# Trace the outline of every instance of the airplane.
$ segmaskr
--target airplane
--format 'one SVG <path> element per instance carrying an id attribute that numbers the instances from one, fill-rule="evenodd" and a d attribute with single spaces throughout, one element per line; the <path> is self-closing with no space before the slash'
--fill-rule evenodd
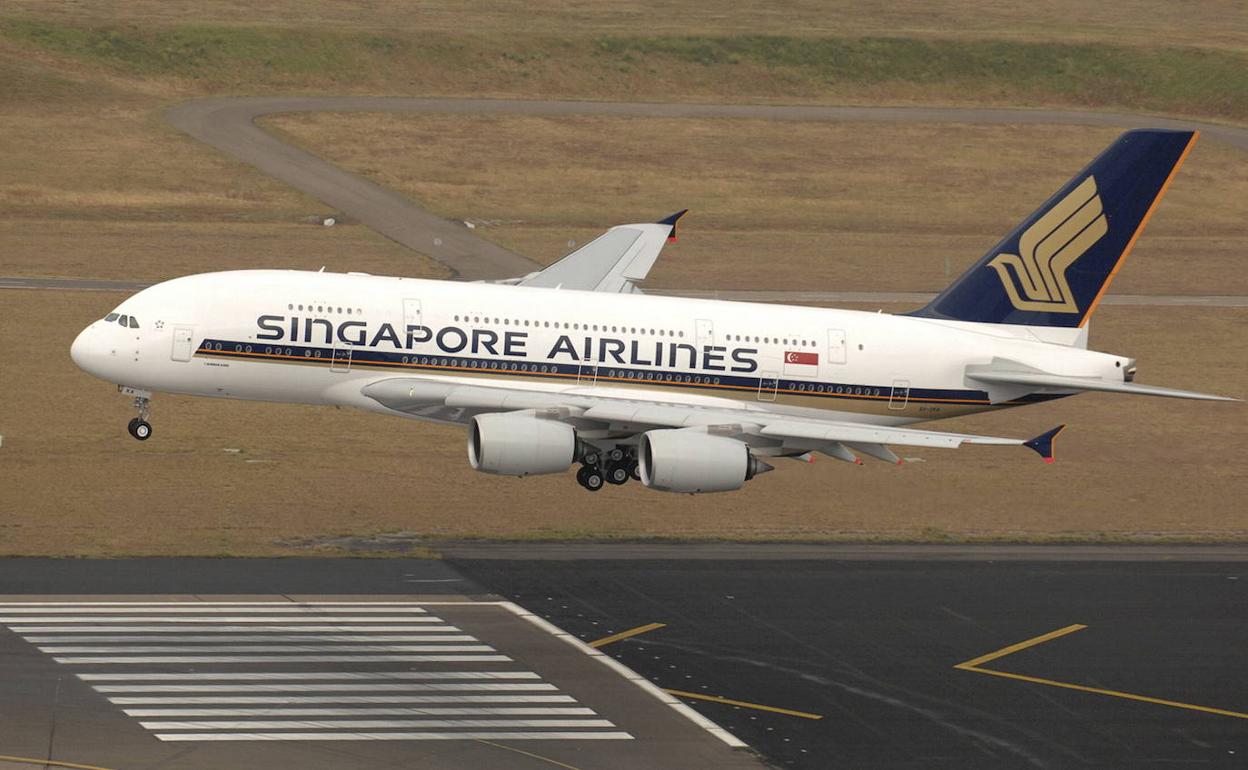
<path id="1" fill-rule="evenodd" d="M 916 423 L 1043 402 L 1091 391 L 1210 400 L 1238 400 L 1136 383 L 1134 358 L 1088 350 L 1088 321 L 1199 134 L 1190 131 L 1138 130 L 1126 132 L 924 308 L 897 314 L 655 296 L 638 289 L 684 212 L 655 223 L 619 225 L 539 272 L 490 284 L 288 270 L 241 270 L 179 277 L 142 290 L 81 332 L 70 347 L 74 363 L 133 398 L 137 414 L 127 429 L 139 441 L 151 438 L 150 405 L 153 392 L 347 407 L 466 427 L 469 464 L 479 472 L 516 476 L 563 473 L 578 465 L 577 482 L 591 492 L 637 479 L 649 489 L 681 493 L 732 491 L 773 467 L 767 460 L 826 456 L 861 465 L 863 456 L 900 464 L 891 446 L 955 448 L 964 444 L 1025 446 L 1051 463 L 1058 427 L 1026 440 L 915 429 Z"/>

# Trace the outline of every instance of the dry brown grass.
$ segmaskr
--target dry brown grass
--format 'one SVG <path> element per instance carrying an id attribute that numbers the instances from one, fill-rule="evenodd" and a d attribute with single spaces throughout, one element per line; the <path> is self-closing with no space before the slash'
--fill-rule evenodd
<path id="1" fill-rule="evenodd" d="M 1056 465 L 1046 466 L 1026 450 L 983 448 L 904 452 L 925 460 L 905 466 L 785 463 L 736 494 L 693 497 L 656 494 L 635 484 L 590 496 L 575 486 L 569 475 L 519 480 L 476 475 L 466 466 L 462 430 L 334 409 L 169 397 L 155 400 L 155 438 L 140 445 L 123 432 L 130 406 L 113 388 L 75 369 L 65 351 L 81 325 L 109 310 L 117 296 L 97 293 L 5 292 L 5 317 L 38 320 L 5 330 L 0 388 L 12 397 L 0 417 L 0 490 L 0 554 L 277 554 L 299 552 L 275 541 L 406 530 L 436 537 L 611 537 L 848 538 L 1216 536 L 1248 537 L 1242 510 L 1247 478 L 1237 458 L 1248 452 L 1244 406 L 1093 395 L 941 424 L 950 429 L 1025 435 L 1068 421 Z M 1093 324 L 1095 346 L 1140 357 L 1143 381 L 1244 395 L 1246 311 L 1104 307 Z"/>
<path id="2" fill-rule="evenodd" d="M 947 284 L 946 261 L 954 274 L 968 266 L 1118 134 L 1114 129 L 1062 126 L 906 125 L 581 117 L 557 118 L 310 114 L 272 117 L 269 124 L 320 155 L 398 190 L 447 217 L 488 223 L 476 232 L 547 263 L 567 252 L 568 240 L 583 242 L 616 223 L 653 220 L 681 208 L 691 208 L 680 243 L 665 250 L 648 285 L 666 288 L 880 290 L 936 290 Z M 1213 141 L 1203 141 L 1187 161 L 1113 290 L 1122 293 L 1242 293 L 1248 290 L 1248 273 L 1240 269 L 1248 224 L 1248 155 Z"/>
<path id="3" fill-rule="evenodd" d="M 259 25 L 388 31 L 393 30 L 488 34 L 641 34 L 645 35 L 760 34 L 861 36 L 874 35 L 978 39 L 986 37 L 1024 41 L 1106 41 L 1148 44 L 1163 43 L 1241 49 L 1248 47 L 1248 8 L 1234 0 L 1207 0 L 1198 4 L 1140 0 L 1110 4 L 1089 4 L 1080 0 L 1051 0 L 1042 4 L 1004 3 L 988 0 L 964 0 L 917 4 L 900 0 L 864 3 L 841 0 L 800 0 L 778 3 L 767 0 L 739 0 L 731 4 L 645 0 L 570 4 L 556 0 L 485 0 L 469 3 L 446 0 L 424 1 L 416 5 L 405 0 L 272 0 L 260 4 L 238 0 L 127 0 L 121 2 L 69 4 L 55 0 L 8 0 L 8 13 L 73 23 L 172 24 L 203 23 L 246 26 Z"/>

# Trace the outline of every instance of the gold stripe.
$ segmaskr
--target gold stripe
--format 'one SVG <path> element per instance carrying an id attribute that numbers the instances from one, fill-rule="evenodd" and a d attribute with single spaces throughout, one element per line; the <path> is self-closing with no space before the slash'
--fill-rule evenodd
<path id="1" fill-rule="evenodd" d="M 904 410 L 870 409 L 874 406 L 886 406 L 891 400 L 891 395 L 879 395 L 825 392 L 819 393 L 788 388 L 777 388 L 776 393 L 787 398 L 770 402 L 786 405 L 803 405 L 804 401 L 819 404 L 810 408 L 830 410 L 823 399 L 830 398 L 860 402 L 852 406 L 869 408 L 847 409 L 847 404 L 837 404 L 836 410 L 898 415 Z M 581 380 L 578 372 L 541 372 L 430 364 L 352 360 L 351 367 L 435 369 L 442 371 L 504 375 L 520 378 L 546 377 Z M 644 388 L 659 385 L 692 389 L 706 389 L 730 392 L 747 396 L 739 400 L 756 401 L 757 389 L 749 386 L 657 380 L 643 380 L 600 375 L 591 379 L 586 377 L 586 387 L 592 387 L 595 382 L 610 382 L 614 387 L 625 386 Z M 195 356 L 231 356 L 278 359 L 293 364 L 329 365 L 334 363 L 332 358 L 315 358 L 293 355 L 225 350 L 209 350 L 197 349 Z M 1007 405 L 995 405 L 984 399 L 963 399 L 909 396 L 908 404 L 972 405 L 980 408 L 941 415 L 947 417 L 1000 408 Z M 453 353 L 438 357 L 455 357 Z M 566 367 L 575 364 L 559 364 Z"/>
<path id="2" fill-rule="evenodd" d="M 1158 204 L 1164 196 L 1176 174 L 1185 161 L 1200 135 L 1199 131 L 1195 131 L 1153 201 L 1128 243 L 1104 282 L 1100 290 L 1089 306 L 1079 324 L 1081 328 L 1086 324 L 1112 282 L 1117 273 L 1129 255 L 1147 223 L 1151 218 Z"/>
<path id="3" fill-rule="evenodd" d="M 1248 713 L 1191 704 L 1129 693 L 1062 682 L 1006 672 L 977 668 L 962 668 L 984 674 L 1095 694 L 1166 706 L 1243 719 L 1248 719 Z"/>
<path id="4" fill-rule="evenodd" d="M 982 668 L 982 664 L 997 660 L 1011 654 L 1078 631 L 1088 627 L 1081 624 L 1074 624 L 1004 648 L 980 657 L 955 665 L 954 668 L 968 671 L 1037 684 L 1124 699 L 1242 719 L 1248 719 L 1248 713 L 1234 711 L 1107 689 Z"/>
<path id="5" fill-rule="evenodd" d="M 1029 639 L 982 656 L 956 665 L 955 668 L 964 669 L 973 668 L 1011 654 L 1066 635 L 1087 628 L 1084 624 L 1072 624 L 1072 625 Z"/>
<path id="6" fill-rule="evenodd" d="M 719 696 L 709 695 L 665 688 L 664 692 L 680 697 L 705 701 L 776 713 L 813 720 L 821 720 L 823 716 L 817 714 L 730 699 Z"/>
<path id="7" fill-rule="evenodd" d="M 637 627 L 608 636 L 588 643 L 590 647 L 599 648 L 615 642 L 619 641 L 665 627 L 666 624 L 656 622 Z"/>

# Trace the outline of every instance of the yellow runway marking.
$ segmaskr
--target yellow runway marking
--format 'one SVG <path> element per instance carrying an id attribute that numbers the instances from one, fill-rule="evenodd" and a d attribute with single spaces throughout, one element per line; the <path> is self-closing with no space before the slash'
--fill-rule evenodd
<path id="1" fill-rule="evenodd" d="M 63 768 L 67 768 L 73 770 L 108 770 L 110 769 L 97 766 L 52 760 L 28 758 L 4 755 L 0 755 L 0 761 L 5 762 L 39 765 L 46 767 Z"/>
<path id="2" fill-rule="evenodd" d="M 665 688 L 664 691 L 674 696 L 711 702 L 776 713 L 813 720 L 821 720 L 823 715 L 735 700 L 713 695 L 709 695 Z"/>
<path id="3" fill-rule="evenodd" d="M 1248 719 L 1248 713 L 1198 705 L 1107 689 L 982 668 L 983 664 L 1086 628 L 1086 625 L 1075 624 L 1001 649 L 980 657 L 955 665 L 953 668 L 1032 683 L 1165 706 L 1243 719 Z"/>
<path id="4" fill-rule="evenodd" d="M 957 665 L 954 667 L 961 669 L 971 669 L 1016 652 L 1086 628 L 1086 625 L 1074 624 L 1058 630 L 1021 642 Z"/>
<path id="5" fill-rule="evenodd" d="M 617 633 L 588 643 L 590 647 L 598 648 L 635 636 L 665 627 L 665 623 L 652 623 Z"/>

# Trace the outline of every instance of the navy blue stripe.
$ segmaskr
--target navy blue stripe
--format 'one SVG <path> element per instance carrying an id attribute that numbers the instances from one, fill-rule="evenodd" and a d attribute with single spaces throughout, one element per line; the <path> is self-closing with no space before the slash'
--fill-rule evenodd
<path id="1" fill-rule="evenodd" d="M 466 372 L 476 375 L 500 375 L 541 379 L 579 380 L 582 366 L 575 363 L 535 363 L 527 360 L 489 359 L 442 353 L 437 355 L 417 354 L 352 347 L 349 365 L 435 372 Z M 599 364 L 596 381 L 628 384 L 634 383 L 657 387 L 703 388 L 713 390 L 758 393 L 760 377 L 728 373 L 685 372 L 632 368 L 609 364 Z M 196 355 L 263 361 L 319 364 L 331 366 L 335 349 L 302 345 L 266 345 L 205 338 Z M 781 377 L 778 382 L 779 395 L 866 400 L 888 403 L 893 387 Z M 909 403 L 989 404 L 985 391 L 910 388 Z M 1019 404 L 1052 400 L 1064 396 L 1051 394 L 1032 394 L 1008 403 Z M 340 356 L 345 355 L 346 349 L 337 349 Z M 348 360 L 344 357 L 340 363 L 345 367 Z M 588 371 L 585 379 L 595 379 Z"/>

